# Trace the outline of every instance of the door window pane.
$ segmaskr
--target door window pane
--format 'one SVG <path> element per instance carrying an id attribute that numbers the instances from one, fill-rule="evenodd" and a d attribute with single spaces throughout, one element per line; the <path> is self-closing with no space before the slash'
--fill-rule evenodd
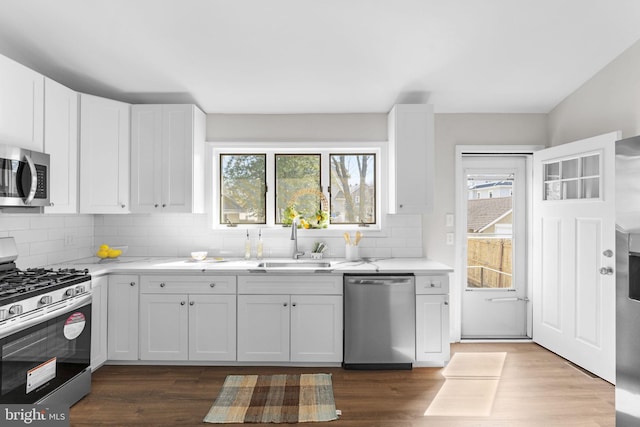
<path id="1" fill-rule="evenodd" d="M 291 224 L 292 217 L 297 215 L 315 224 L 312 220 L 322 208 L 320 186 L 321 156 L 317 154 L 275 154 L 276 190 L 276 224 Z"/>
<path id="2" fill-rule="evenodd" d="M 230 224 L 262 224 L 266 223 L 265 209 L 266 205 L 266 154 L 221 154 L 220 159 L 221 206 L 220 215 L 220 222 Z"/>
<path id="3" fill-rule="evenodd" d="M 574 158 L 548 163 L 544 165 L 544 192 L 543 194 L 544 200 L 570 200 L 599 198 L 601 193 L 599 176 L 600 154 L 591 154 L 580 157 Z"/>
<path id="4" fill-rule="evenodd" d="M 512 203 L 513 199 L 514 179 L 513 174 L 503 175 L 496 174 L 490 175 L 476 175 L 468 174 L 467 179 L 468 194 L 467 207 L 467 288 L 484 288 L 499 289 L 512 288 L 512 263 L 513 251 L 512 244 L 513 222 L 513 210 Z"/>
<path id="5" fill-rule="evenodd" d="M 331 171 L 330 186 L 331 190 L 330 207 L 330 223 L 335 224 L 374 224 L 376 212 L 375 163 L 375 154 L 330 154 Z"/>

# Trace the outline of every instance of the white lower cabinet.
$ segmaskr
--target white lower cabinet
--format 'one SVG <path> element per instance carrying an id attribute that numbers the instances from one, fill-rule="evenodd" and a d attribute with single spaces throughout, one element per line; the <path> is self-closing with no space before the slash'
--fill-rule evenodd
<path id="1" fill-rule="evenodd" d="M 238 361 L 263 362 L 325 362 L 338 363 L 342 361 L 343 304 L 342 299 L 342 276 L 238 276 Z M 260 290 L 261 294 L 255 294 L 256 289 Z"/>
<path id="2" fill-rule="evenodd" d="M 184 361 L 188 360 L 211 361 L 232 361 L 236 359 L 236 311 L 235 276 L 201 277 L 193 277 L 141 276 L 140 315 L 140 360 L 161 360 Z"/>
<path id="3" fill-rule="evenodd" d="M 416 276 L 416 361 L 422 365 L 444 366 L 450 358 L 449 308 L 448 297 L 448 276 Z"/>
<path id="4" fill-rule="evenodd" d="M 108 283 L 108 360 L 122 360 L 127 361 L 138 360 L 139 356 L 138 333 L 139 303 L 139 288 L 137 275 L 110 275 Z"/>
<path id="5" fill-rule="evenodd" d="M 108 356 L 107 349 L 107 323 L 108 315 L 107 311 L 108 307 L 108 276 L 101 276 L 99 277 L 93 277 L 91 282 L 92 302 L 91 335 L 91 369 L 94 371 L 106 362 Z"/>

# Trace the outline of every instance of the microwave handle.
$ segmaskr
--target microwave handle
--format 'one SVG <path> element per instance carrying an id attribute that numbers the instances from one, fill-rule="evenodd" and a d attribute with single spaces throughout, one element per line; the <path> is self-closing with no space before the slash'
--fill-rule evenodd
<path id="1" fill-rule="evenodd" d="M 28 205 L 32 202 L 35 196 L 37 187 L 37 180 L 38 180 L 36 167 L 33 161 L 29 155 L 25 154 L 24 156 L 27 163 L 30 169 L 31 173 L 31 184 L 30 188 L 29 193 L 25 199 L 25 204 Z"/>

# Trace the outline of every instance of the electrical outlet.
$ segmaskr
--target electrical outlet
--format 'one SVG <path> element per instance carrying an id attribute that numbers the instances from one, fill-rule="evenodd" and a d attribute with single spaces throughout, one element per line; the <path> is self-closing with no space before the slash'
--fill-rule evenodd
<path id="1" fill-rule="evenodd" d="M 446 233 L 446 244 L 449 245 L 453 245 L 454 243 L 454 233 L 450 232 L 448 233 Z"/>
<path id="2" fill-rule="evenodd" d="M 72 232 L 66 232 L 64 235 L 64 245 L 66 246 L 70 246 L 74 244 L 74 236 Z"/>

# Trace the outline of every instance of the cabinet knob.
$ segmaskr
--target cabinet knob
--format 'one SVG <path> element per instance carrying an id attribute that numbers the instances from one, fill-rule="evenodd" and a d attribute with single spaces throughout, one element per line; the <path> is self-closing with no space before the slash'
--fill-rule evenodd
<path id="1" fill-rule="evenodd" d="M 121 204 L 121 208 L 125 208 L 127 206 L 125 204 Z"/>
<path id="2" fill-rule="evenodd" d="M 164 282 L 162 282 L 161 284 L 160 282 L 160 287 L 165 287 L 166 286 Z"/>
<path id="3" fill-rule="evenodd" d="M 53 207 L 54 206 L 54 202 L 50 202 L 50 206 Z"/>
<path id="4" fill-rule="evenodd" d="M 434 283 L 430 283 L 430 287 L 435 287 L 435 284 Z"/>
<path id="5" fill-rule="evenodd" d="M 285 307 L 289 306 L 287 305 L 289 304 L 285 302 L 283 305 Z"/>
<path id="6" fill-rule="evenodd" d="M 399 204 L 399 208 L 403 208 L 403 204 Z"/>
<path id="7" fill-rule="evenodd" d="M 216 287 L 215 286 L 215 283 L 210 283 L 209 287 L 210 286 L 212 288 Z"/>
<path id="8" fill-rule="evenodd" d="M 135 286 L 135 282 L 130 282 L 130 286 L 133 286 L 131 287 Z"/>
<path id="9" fill-rule="evenodd" d="M 613 256 L 613 251 L 609 249 L 608 249 L 604 251 L 603 254 L 605 257 L 609 257 L 609 258 Z"/>
<path id="10" fill-rule="evenodd" d="M 194 301 L 190 301 L 189 304 L 191 306 L 192 306 L 196 303 Z"/>
<path id="11" fill-rule="evenodd" d="M 297 306 L 297 303 L 292 303 L 292 306 L 295 307 Z"/>
<path id="12" fill-rule="evenodd" d="M 187 303 L 185 301 L 181 301 L 180 304 L 182 306 L 183 306 Z"/>
<path id="13" fill-rule="evenodd" d="M 449 305 L 449 302 L 448 301 L 444 301 L 444 305 Z"/>
<path id="14" fill-rule="evenodd" d="M 159 205 L 158 204 L 154 204 L 154 208 L 157 208 Z"/>
<path id="15" fill-rule="evenodd" d="M 163 203 L 162 206 L 163 208 L 166 207 L 166 204 Z"/>

